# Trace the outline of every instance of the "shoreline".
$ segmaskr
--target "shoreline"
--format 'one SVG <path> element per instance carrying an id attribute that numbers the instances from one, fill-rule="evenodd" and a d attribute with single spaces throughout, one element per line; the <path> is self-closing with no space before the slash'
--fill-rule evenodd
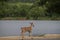
<path id="1" fill-rule="evenodd" d="M 38 36 L 34 36 L 28 37 L 30 36 L 24 36 L 24 39 L 32 39 L 30 38 L 37 39 L 49 39 L 56 38 L 60 38 L 60 34 L 47 34 L 45 35 L 40 37 Z M 13 40 L 11 39 L 17 40 L 18 39 L 22 39 L 22 36 L 8 36 L 4 37 L 0 37 L 0 40 L 6 39 L 6 40 L 10 39 Z"/>

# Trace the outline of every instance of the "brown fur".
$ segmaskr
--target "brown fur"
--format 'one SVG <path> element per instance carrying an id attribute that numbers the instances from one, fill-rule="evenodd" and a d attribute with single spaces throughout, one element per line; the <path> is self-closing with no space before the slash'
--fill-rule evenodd
<path id="1" fill-rule="evenodd" d="M 29 32 L 29 36 L 33 35 L 31 34 L 32 32 L 32 27 L 35 25 L 33 23 L 29 23 L 32 24 L 28 27 L 23 27 L 21 28 L 22 40 L 24 38 L 24 34 L 25 32 Z"/>

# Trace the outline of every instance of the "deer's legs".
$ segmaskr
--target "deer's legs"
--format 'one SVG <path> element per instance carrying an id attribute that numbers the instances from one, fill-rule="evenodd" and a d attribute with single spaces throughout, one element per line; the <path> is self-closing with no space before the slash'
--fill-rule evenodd
<path id="1" fill-rule="evenodd" d="M 31 37 L 31 40 L 33 40 L 32 33 L 33 32 L 29 32 L 29 37 Z"/>
<path id="2" fill-rule="evenodd" d="M 29 37 L 32 36 L 32 32 L 29 32 Z"/>
<path id="3" fill-rule="evenodd" d="M 24 39 L 24 33 L 22 31 L 21 35 L 22 33 L 22 40 Z"/>

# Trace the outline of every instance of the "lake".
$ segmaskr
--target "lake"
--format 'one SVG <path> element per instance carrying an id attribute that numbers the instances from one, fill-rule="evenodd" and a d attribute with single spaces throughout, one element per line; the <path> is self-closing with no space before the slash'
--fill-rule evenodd
<path id="1" fill-rule="evenodd" d="M 0 36 L 17 36 L 21 35 L 20 31 L 21 33 L 21 27 L 28 27 L 30 24 L 30 22 L 33 22 L 35 26 L 34 26 L 32 31 L 32 35 L 36 35 L 45 34 L 60 34 L 60 21 L 48 21 L 36 20 L 0 20 Z M 25 35 L 28 35 L 28 32 L 26 32 Z"/>

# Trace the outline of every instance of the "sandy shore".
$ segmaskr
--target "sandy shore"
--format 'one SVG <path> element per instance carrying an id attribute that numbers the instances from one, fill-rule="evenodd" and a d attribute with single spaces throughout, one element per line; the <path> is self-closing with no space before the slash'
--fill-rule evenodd
<path id="1" fill-rule="evenodd" d="M 60 34 L 47 34 L 41 37 L 37 36 L 34 37 L 33 35 L 32 37 L 24 36 L 24 39 L 32 39 L 30 38 L 37 39 L 46 39 L 50 38 L 48 39 L 55 38 L 60 38 Z M 19 40 L 20 39 L 21 40 L 23 38 L 20 36 L 9 36 L 5 37 L 0 37 L 0 40 Z"/>

